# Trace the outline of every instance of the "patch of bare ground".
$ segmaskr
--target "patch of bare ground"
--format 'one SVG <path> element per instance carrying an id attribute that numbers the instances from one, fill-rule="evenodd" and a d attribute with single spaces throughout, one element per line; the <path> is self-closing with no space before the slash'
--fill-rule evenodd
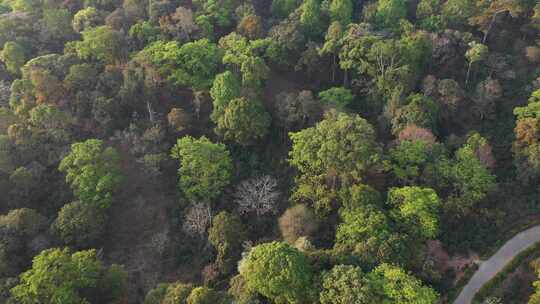
<path id="1" fill-rule="evenodd" d="M 122 264 L 128 273 L 129 303 L 142 303 L 146 293 L 160 282 L 183 281 L 195 281 L 193 270 L 199 269 L 194 265 L 190 265 L 189 269 L 183 269 L 175 261 L 175 256 L 168 256 L 164 248 L 171 245 L 169 218 L 167 212 L 178 202 L 173 187 L 167 187 L 168 183 L 160 180 L 152 181 L 144 171 L 141 165 L 126 151 L 120 148 L 123 156 L 121 167 L 125 180 L 120 192 L 116 194 L 114 203 L 110 210 L 110 216 L 103 248 L 105 261 L 111 263 Z"/>
<path id="2" fill-rule="evenodd" d="M 449 270 L 452 270 L 455 275 L 454 284 L 456 284 L 464 277 L 466 270 L 476 262 L 480 261 L 480 257 L 475 253 L 471 252 L 466 256 L 453 256 L 451 257 L 443 247 L 440 241 L 429 241 L 428 244 L 428 250 L 431 256 L 435 257 L 440 273 L 445 273 Z"/>

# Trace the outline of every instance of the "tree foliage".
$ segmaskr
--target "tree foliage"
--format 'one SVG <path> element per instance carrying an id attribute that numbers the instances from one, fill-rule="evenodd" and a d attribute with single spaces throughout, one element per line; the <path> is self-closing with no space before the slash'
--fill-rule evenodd
<path id="1" fill-rule="evenodd" d="M 190 136 L 186 136 L 178 139 L 176 144 L 171 151 L 171 157 L 180 160 L 179 177 L 179 186 L 189 200 L 194 202 L 203 201 L 210 201 L 218 197 L 221 193 L 225 186 L 229 184 L 232 173 L 232 164 L 229 153 L 223 144 L 216 144 L 212 142 L 204 136 L 196 140 Z"/>
<path id="2" fill-rule="evenodd" d="M 66 173 L 66 182 L 70 184 L 75 194 L 83 204 L 87 204 L 101 208 L 109 208 L 112 202 L 112 196 L 122 179 L 119 167 L 119 156 L 116 150 L 111 147 L 105 147 L 103 141 L 96 139 L 90 139 L 84 142 L 76 143 L 71 146 L 71 151 L 60 163 L 59 170 Z"/>

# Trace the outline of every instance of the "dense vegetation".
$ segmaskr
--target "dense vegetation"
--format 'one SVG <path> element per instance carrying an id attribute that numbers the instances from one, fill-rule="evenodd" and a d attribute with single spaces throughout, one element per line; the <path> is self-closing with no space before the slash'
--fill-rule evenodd
<path id="1" fill-rule="evenodd" d="M 462 275 L 459 258 L 474 252 L 481 254 L 514 226 L 536 221 L 540 211 L 540 5 L 536 0 L 111 0 L 0 0 L 0 215 L 0 303 L 188 303 L 274 303 L 279 304 L 444 303 Z M 530 303 L 539 303 L 540 282 Z"/>

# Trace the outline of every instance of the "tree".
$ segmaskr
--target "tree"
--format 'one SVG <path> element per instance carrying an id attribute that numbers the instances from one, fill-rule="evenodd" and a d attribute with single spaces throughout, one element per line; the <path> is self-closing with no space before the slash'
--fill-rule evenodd
<path id="1" fill-rule="evenodd" d="M 36 235 L 45 227 L 47 219 L 36 211 L 32 209 L 26 208 L 22 208 L 18 209 L 14 209 L 10 210 L 8 214 L 0 216 L 0 227 L 8 230 L 17 234 L 28 237 L 32 237 Z"/>
<path id="2" fill-rule="evenodd" d="M 73 46 L 78 56 L 84 59 L 92 59 L 104 62 L 108 64 L 112 64 L 116 62 L 124 60 L 126 55 L 126 51 L 123 34 L 106 25 L 88 29 L 82 32 L 83 40 L 75 42 Z"/>
<path id="3" fill-rule="evenodd" d="M 318 96 L 324 103 L 334 107 L 340 111 L 344 111 L 350 105 L 354 98 L 354 96 L 350 90 L 343 87 L 336 87 L 320 92 Z"/>
<path id="4" fill-rule="evenodd" d="M 212 289 L 207 287 L 195 287 L 191 292 L 189 296 L 186 301 L 186 304 L 225 304 L 227 299 L 223 294 Z"/>
<path id="5" fill-rule="evenodd" d="M 391 229 L 389 219 L 379 207 L 368 204 L 363 206 L 359 206 L 353 209 L 343 208 L 340 211 L 341 223 L 338 225 L 336 233 L 336 245 L 347 246 L 353 248 L 358 244 L 362 243 L 366 243 L 372 239 L 384 240 L 391 233 Z"/>
<path id="6" fill-rule="evenodd" d="M 194 203 L 190 208 L 186 214 L 184 218 L 183 226 L 182 227 L 183 231 L 192 236 L 197 236 L 201 237 L 205 234 L 212 221 L 212 216 L 209 204 L 201 203 Z"/>
<path id="7" fill-rule="evenodd" d="M 353 2 L 350 0 L 333 0 L 330 4 L 329 12 L 330 16 L 332 22 L 339 22 L 342 28 L 346 28 L 352 20 L 353 6 Z"/>
<path id="8" fill-rule="evenodd" d="M 154 42 L 159 40 L 161 33 L 159 27 L 153 25 L 147 21 L 140 21 L 130 27 L 129 32 L 129 37 L 133 39 L 138 42 L 138 46 L 142 47 L 146 45 Z"/>
<path id="9" fill-rule="evenodd" d="M 392 125 L 392 130 L 394 134 L 399 134 L 399 132 L 409 125 L 415 125 L 426 129 L 437 130 L 438 113 L 439 111 L 438 107 L 431 98 L 421 94 L 412 94 L 406 99 L 406 104 L 397 110 L 391 121 Z"/>
<path id="10" fill-rule="evenodd" d="M 170 304 L 186 303 L 187 300 L 191 293 L 194 288 L 193 284 L 185 284 L 180 282 L 176 282 L 167 285 L 161 301 L 158 302 L 154 304 Z M 146 299 L 144 304 L 153 304 L 155 303 L 146 303 Z"/>
<path id="11" fill-rule="evenodd" d="M 317 211 L 325 212 L 331 210 L 338 189 L 362 181 L 363 177 L 368 169 L 378 162 L 379 148 L 375 141 L 375 133 L 372 126 L 364 119 L 357 115 L 351 115 L 340 113 L 330 112 L 325 119 L 314 127 L 305 129 L 295 133 L 289 133 L 292 141 L 292 149 L 289 153 L 289 163 L 298 170 L 299 174 L 296 179 L 296 187 L 293 199 L 301 201 L 307 201 L 313 203 Z"/>
<path id="12" fill-rule="evenodd" d="M 241 214 L 254 213 L 258 216 L 264 215 L 268 213 L 272 214 L 276 212 L 278 200 L 280 196 L 277 180 L 269 175 L 263 175 L 265 176 L 255 177 L 242 181 L 237 187 L 234 194 L 234 200 L 237 205 L 238 203 L 238 210 Z"/>
<path id="13" fill-rule="evenodd" d="M 469 48 L 466 53 L 465 56 L 469 63 L 467 71 L 466 84 L 467 85 L 469 81 L 470 77 L 470 73 L 472 68 L 472 64 L 480 62 L 486 59 L 488 54 L 488 47 L 485 45 L 474 41 L 470 43 L 469 44 Z"/>
<path id="14" fill-rule="evenodd" d="M 261 18 L 258 15 L 250 14 L 243 17 L 238 24 L 237 28 L 237 32 L 242 35 L 251 40 L 254 40 L 260 38 L 264 35 L 264 30 Z"/>
<path id="15" fill-rule="evenodd" d="M 88 29 L 96 27 L 104 22 L 105 17 L 103 13 L 95 8 L 90 6 L 79 11 L 74 15 L 72 23 L 72 27 L 76 32 L 81 33 Z"/>
<path id="16" fill-rule="evenodd" d="M 392 29 L 397 29 L 400 20 L 406 18 L 407 14 L 407 0 L 382 0 L 378 2 L 376 17 L 378 22 L 382 27 Z"/>
<path id="17" fill-rule="evenodd" d="M 11 290 L 14 298 L 22 303 L 76 303 L 105 302 L 119 300 L 118 295 L 124 295 L 123 282 L 128 276 L 119 267 L 114 265 L 107 269 L 98 258 L 95 250 L 80 251 L 72 253 L 67 249 L 47 249 L 34 258 L 31 269 L 20 275 L 20 284 Z M 115 291 L 114 288 L 121 288 Z"/>
<path id="18" fill-rule="evenodd" d="M 67 9 L 45 9 L 43 13 L 43 19 L 45 27 L 44 32 L 47 36 L 47 38 L 53 40 L 55 44 L 60 42 L 60 49 L 66 41 L 74 38 L 75 33 L 72 29 L 72 16 Z"/>
<path id="19" fill-rule="evenodd" d="M 171 151 L 171 157 L 180 160 L 180 167 L 178 172 L 180 177 L 179 184 L 180 187 L 188 199 L 193 202 L 202 201 L 209 201 L 218 197 L 221 193 L 225 186 L 229 184 L 233 168 L 229 153 L 224 144 L 214 144 L 204 136 L 199 139 L 195 139 L 190 136 L 186 136 L 179 139 Z"/>
<path id="20" fill-rule="evenodd" d="M 75 92 L 81 90 L 90 90 L 94 88 L 97 82 L 98 76 L 98 71 L 94 65 L 88 64 L 77 64 L 73 65 L 69 68 L 69 72 L 66 76 L 63 81 L 65 87 L 72 92 Z"/>
<path id="21" fill-rule="evenodd" d="M 229 71 L 225 72 L 217 75 L 214 80 L 212 87 L 210 90 L 210 95 L 213 100 L 213 111 L 211 115 L 211 119 L 215 122 L 217 122 L 219 117 L 221 117 L 226 108 L 230 101 L 236 98 L 240 97 L 240 82 L 236 76 Z"/>
<path id="22" fill-rule="evenodd" d="M 343 34 L 343 27 L 339 21 L 333 21 L 330 25 L 325 36 L 325 42 L 322 48 L 319 49 L 319 54 L 324 55 L 328 54 L 332 55 L 333 60 L 332 67 L 332 82 L 336 81 L 335 80 L 336 74 L 336 70 L 338 66 L 337 61 L 338 54 L 341 47 L 341 41 Z"/>
<path id="23" fill-rule="evenodd" d="M 400 182 L 408 184 L 417 184 L 418 180 L 423 174 L 425 168 L 434 163 L 439 156 L 445 151 L 442 146 L 431 143 L 422 139 L 416 140 L 403 140 L 396 146 L 390 149 L 388 160 L 385 164 L 387 168 L 391 171 Z"/>
<path id="24" fill-rule="evenodd" d="M 310 237 L 318 230 L 318 220 L 313 212 L 309 208 L 304 205 L 297 205 L 287 209 L 283 215 L 278 219 L 279 226 L 282 236 L 289 244 L 294 245 L 297 239 L 301 237 Z"/>
<path id="25" fill-rule="evenodd" d="M 241 145 L 248 145 L 259 139 L 264 137 L 267 134 L 271 121 L 270 117 L 262 105 L 258 100 L 252 100 L 250 101 L 243 97 L 242 97 L 231 100 L 224 110 L 223 115 L 218 118 L 217 123 L 216 133 L 225 139 Z"/>
<path id="26" fill-rule="evenodd" d="M 478 158 L 471 144 L 466 144 L 455 152 L 454 160 L 450 160 L 443 158 L 438 161 L 434 166 L 433 178 L 427 178 L 432 180 L 443 179 L 439 182 L 436 182 L 434 186 L 439 188 L 442 191 L 450 194 L 450 196 L 459 209 L 467 210 L 483 199 L 496 188 L 496 178 L 481 162 Z"/>
<path id="27" fill-rule="evenodd" d="M 401 188 L 394 188 L 389 191 L 388 196 L 388 204 L 394 208 L 390 213 L 392 217 L 414 235 L 417 235 L 425 239 L 432 239 L 436 238 L 439 232 L 439 210 L 442 206 L 438 196 L 433 189 L 416 187 L 403 187 Z"/>
<path id="28" fill-rule="evenodd" d="M 75 194 L 83 204 L 88 204 L 105 209 L 109 208 L 112 202 L 112 195 L 122 180 L 122 176 L 119 167 L 119 156 L 115 149 L 111 147 L 105 147 L 102 141 L 97 139 L 90 139 L 86 141 L 72 144 L 71 151 L 61 162 L 59 166 L 59 170 L 66 173 L 66 182 L 70 184 Z"/>
<path id="29" fill-rule="evenodd" d="M 208 240 L 218 252 L 216 259 L 216 263 L 219 269 L 225 274 L 230 273 L 234 268 L 242 250 L 242 244 L 246 238 L 245 228 L 240 219 L 236 216 L 224 211 L 214 217 L 212 224 L 209 230 Z"/>
<path id="30" fill-rule="evenodd" d="M 16 75 L 20 75 L 20 69 L 25 63 L 27 59 L 28 53 L 27 49 L 22 46 L 16 42 L 10 41 L 5 43 L 3 48 L 0 54 L 2 60 L 6 65 L 7 70 L 12 73 Z"/>
<path id="31" fill-rule="evenodd" d="M 251 56 L 245 59 L 241 64 L 242 82 L 243 86 L 252 88 L 256 89 L 260 89 L 264 86 L 264 82 L 269 78 L 270 74 L 270 68 L 266 64 L 264 60 L 261 57 Z"/>
<path id="32" fill-rule="evenodd" d="M 291 304 L 312 302 L 310 300 L 314 299 L 313 288 L 314 273 L 305 256 L 298 250 L 284 243 L 273 242 L 259 245 L 253 248 L 239 265 L 239 272 L 246 281 L 247 287 L 255 290 L 275 303 L 280 304 L 291 303 Z"/>
<path id="33" fill-rule="evenodd" d="M 192 10 L 181 6 L 180 5 L 172 15 L 166 16 L 160 18 L 160 27 L 162 31 L 166 32 L 168 36 L 176 38 L 182 41 L 190 41 L 199 29 L 198 25 L 195 22 Z M 159 27 L 158 30 L 159 33 Z"/>
<path id="34" fill-rule="evenodd" d="M 526 184 L 534 181 L 540 172 L 540 89 L 531 94 L 528 105 L 521 107 L 516 107 L 513 112 L 517 119 L 516 125 L 514 132 L 516 138 L 513 144 L 512 150 L 514 155 L 514 162 L 519 169 L 518 177 L 522 182 Z"/>
<path id="35" fill-rule="evenodd" d="M 78 248 L 88 248 L 93 246 L 99 239 L 105 231 L 106 217 L 104 213 L 94 206 L 82 204 L 83 203 L 77 201 L 64 205 L 58 214 L 58 216 L 52 225 L 52 229 L 55 233 L 58 236 L 68 245 L 72 245 Z"/>
<path id="36" fill-rule="evenodd" d="M 273 16 L 274 15 L 278 17 L 283 18 L 287 17 L 298 5 L 299 4 L 298 0 L 272 0 L 271 8 L 271 12 Z"/>
<path id="37" fill-rule="evenodd" d="M 137 55 L 141 61 L 147 60 L 152 64 L 157 67 L 159 72 L 169 81 L 176 85 L 190 86 L 196 90 L 208 89 L 212 84 L 215 75 L 222 57 L 221 50 L 213 43 L 206 39 L 201 39 L 196 41 L 186 43 L 181 45 L 176 41 L 165 42 L 160 40 L 148 46 Z"/>
<path id="38" fill-rule="evenodd" d="M 319 0 L 304 0 L 304 3 L 302 5 L 302 13 L 300 17 L 300 22 L 302 26 L 306 29 L 306 31 L 312 35 L 318 35 L 323 25 L 321 13 L 321 5 Z"/>
<path id="39" fill-rule="evenodd" d="M 365 304 L 379 302 L 376 295 L 374 294 L 367 277 L 359 267 L 347 265 L 336 265 L 329 271 L 323 272 L 322 277 L 322 290 L 320 294 L 320 300 L 321 304 L 347 304 L 351 303 L 360 304 Z"/>
<path id="40" fill-rule="evenodd" d="M 282 92 L 275 96 L 275 108 L 276 122 L 280 128 L 281 127 L 284 132 L 300 130 L 311 122 L 317 122 L 322 115 L 322 109 L 320 103 L 313 95 L 311 91 L 304 90 L 304 91 L 288 93 Z"/>
<path id="41" fill-rule="evenodd" d="M 538 280 L 533 282 L 534 292 L 530 297 L 528 303 L 529 304 L 536 304 L 540 303 L 540 280 Z M 536 272 L 538 277 L 540 277 L 540 273 L 539 269 L 535 269 Z"/>
<path id="42" fill-rule="evenodd" d="M 415 125 L 409 125 L 399 132 L 398 139 L 401 142 L 406 141 L 410 141 L 414 142 L 420 140 L 422 140 L 428 143 L 432 144 L 436 144 L 436 139 L 432 132 L 429 129 L 421 128 Z"/>
<path id="43" fill-rule="evenodd" d="M 191 119 L 192 121 L 191 115 L 181 108 L 172 108 L 168 114 L 167 115 L 167 120 L 169 125 L 174 131 L 178 132 L 182 132 L 190 128 L 191 124 Z"/>
<path id="44" fill-rule="evenodd" d="M 438 303 L 439 299 L 438 293 L 429 287 L 423 285 L 421 281 L 409 274 L 399 267 L 384 263 L 375 268 L 369 275 L 369 279 L 376 289 L 376 293 L 383 297 L 379 303 L 398 303 L 409 304 L 418 303 L 433 304 Z"/>

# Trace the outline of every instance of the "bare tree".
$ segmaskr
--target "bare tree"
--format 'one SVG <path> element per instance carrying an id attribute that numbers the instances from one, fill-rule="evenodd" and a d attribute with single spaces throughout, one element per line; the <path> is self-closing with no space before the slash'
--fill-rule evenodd
<path id="1" fill-rule="evenodd" d="M 211 212 L 210 206 L 205 203 L 195 203 L 190 209 L 186 215 L 184 220 L 183 227 L 184 232 L 195 237 L 196 235 L 200 236 L 204 235 L 208 227 L 210 226 L 212 217 Z"/>
<path id="2" fill-rule="evenodd" d="M 239 207 L 239 212 L 243 214 L 253 212 L 260 216 L 269 213 L 276 213 L 277 198 L 278 200 L 280 193 L 277 188 L 277 180 L 270 176 L 266 175 L 263 176 L 251 178 L 242 182 L 237 188 L 234 196 L 235 200 Z"/>
<path id="3" fill-rule="evenodd" d="M 0 106 L 3 107 L 8 107 L 11 94 L 11 85 L 8 83 L 4 81 L 0 81 Z"/>

